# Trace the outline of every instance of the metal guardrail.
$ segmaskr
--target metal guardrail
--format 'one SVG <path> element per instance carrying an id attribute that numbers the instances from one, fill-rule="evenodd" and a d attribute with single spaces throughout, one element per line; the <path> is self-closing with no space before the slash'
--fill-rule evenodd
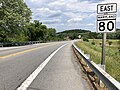
<path id="1" fill-rule="evenodd" d="M 29 45 L 34 44 L 40 43 L 40 41 L 29 41 L 27 42 L 9 42 L 11 43 L 8 42 L 4 43 L 0 43 L 0 47 L 4 47 L 17 46 Z"/>
<path id="2" fill-rule="evenodd" d="M 83 51 L 78 48 L 74 43 L 73 46 L 75 49 L 80 55 L 88 65 L 98 77 L 107 87 L 109 90 L 120 90 L 120 83 L 112 77 L 106 72 L 96 64 L 92 61 L 91 61 L 87 55 L 86 54 L 85 55 Z"/>
<path id="3" fill-rule="evenodd" d="M 55 42 L 59 42 L 57 41 L 29 41 L 25 42 L 4 42 L 6 43 L 0 42 L 0 47 L 6 47 L 17 46 L 21 46 L 34 44 L 42 43 Z"/>

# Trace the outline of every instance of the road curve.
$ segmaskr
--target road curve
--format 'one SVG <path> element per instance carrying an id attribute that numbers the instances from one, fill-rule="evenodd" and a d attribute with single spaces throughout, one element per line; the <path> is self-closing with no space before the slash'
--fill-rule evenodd
<path id="1" fill-rule="evenodd" d="M 0 90 L 14 90 L 18 88 L 36 69 L 39 65 L 44 62 L 47 57 L 57 49 L 61 46 L 66 43 L 68 43 L 65 47 L 61 48 L 51 59 L 48 63 L 38 75 L 35 79 L 29 86 L 27 89 L 28 90 L 89 90 L 89 87 L 85 80 L 81 78 L 81 71 L 78 64 L 75 59 L 72 53 L 71 47 L 72 41 L 68 41 L 70 42 L 58 42 L 42 44 L 34 45 L 30 45 L 23 47 L 7 49 L 8 48 L 0 50 Z"/>

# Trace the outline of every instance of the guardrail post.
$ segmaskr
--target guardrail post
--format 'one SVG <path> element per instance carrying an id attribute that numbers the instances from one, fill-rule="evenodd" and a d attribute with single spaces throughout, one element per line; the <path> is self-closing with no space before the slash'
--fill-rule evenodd
<path id="1" fill-rule="evenodd" d="M 98 85 L 101 87 L 105 87 L 104 83 L 99 79 L 98 80 Z M 97 65 L 104 70 L 105 70 L 105 65 L 99 64 Z"/>
<path id="2" fill-rule="evenodd" d="M 84 54 L 86 55 L 88 60 L 90 60 L 90 55 L 88 54 Z M 88 63 L 87 66 L 89 69 Z"/>

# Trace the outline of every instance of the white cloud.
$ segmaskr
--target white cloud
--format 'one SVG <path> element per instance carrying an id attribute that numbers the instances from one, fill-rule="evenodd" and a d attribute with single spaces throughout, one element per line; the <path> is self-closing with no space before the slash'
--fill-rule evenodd
<path id="1" fill-rule="evenodd" d="M 51 6 L 62 6 L 66 4 L 64 1 L 65 0 L 59 0 L 52 2 L 48 5 Z"/>
<path id="2" fill-rule="evenodd" d="M 62 23 L 59 25 L 63 26 L 66 24 Z"/>
<path id="3" fill-rule="evenodd" d="M 48 6 L 51 7 L 58 9 L 68 10 L 73 11 L 87 12 L 92 12 L 96 11 L 96 7 L 95 9 L 96 5 L 96 3 L 93 3 L 89 1 L 85 1 L 73 0 L 56 0 L 56 1 L 49 3 Z"/>
<path id="4" fill-rule="evenodd" d="M 29 1 L 34 2 L 38 1 L 40 0 L 31 0 Z"/>
<path id="5" fill-rule="evenodd" d="M 89 15 L 89 18 L 96 17 L 97 15 L 97 13 L 93 13 Z"/>
<path id="6" fill-rule="evenodd" d="M 70 10 L 74 11 L 87 12 L 95 12 L 96 10 L 96 3 L 92 3 L 89 1 L 80 1 L 82 2 L 69 3 L 67 5 L 67 9 Z"/>
<path id="7" fill-rule="evenodd" d="M 48 8 L 38 8 L 36 11 L 43 16 L 47 16 L 55 14 L 59 13 L 58 14 L 62 13 L 61 12 L 60 10 L 53 11 L 55 10 L 51 10 Z"/>
<path id="8" fill-rule="evenodd" d="M 35 3 L 42 4 L 51 0 L 29 0 L 32 4 Z M 28 0 L 24 0 L 26 1 Z"/>
<path id="9" fill-rule="evenodd" d="M 73 3 L 79 1 L 77 0 L 56 0 L 52 2 L 48 5 L 51 6 L 56 6 L 54 7 L 58 6 L 56 7 L 62 6 L 62 8 L 64 4 L 65 5 L 69 3 Z"/>
<path id="10" fill-rule="evenodd" d="M 69 8 L 66 6 L 70 3 L 77 3 L 79 1 L 77 0 L 55 0 L 52 2 L 48 3 L 48 7 L 53 8 L 57 10 L 58 9 L 62 9 L 60 10 L 65 11 Z"/>
<path id="11" fill-rule="evenodd" d="M 89 16 L 85 13 L 83 13 L 77 12 L 79 13 L 69 12 L 64 12 L 63 14 L 70 18 L 85 18 Z"/>
<path id="12" fill-rule="evenodd" d="M 61 20 L 59 19 L 53 19 L 49 20 L 43 20 L 43 23 L 46 24 L 56 24 L 61 22 Z"/>
<path id="13" fill-rule="evenodd" d="M 62 12 L 59 10 L 54 11 L 56 10 L 52 10 L 48 8 L 42 7 L 43 8 L 38 8 L 34 9 L 34 10 L 33 14 L 34 18 L 38 18 L 42 19 L 45 18 L 43 19 L 52 18 L 60 17 L 60 16 Z"/>
<path id="14" fill-rule="evenodd" d="M 67 21 L 68 22 L 70 23 L 71 22 L 75 23 L 73 22 L 78 22 L 82 21 L 82 18 L 72 18 Z"/>
<path id="15" fill-rule="evenodd" d="M 90 23 L 86 25 L 90 26 L 94 26 L 94 24 L 92 23 Z"/>
<path id="16" fill-rule="evenodd" d="M 116 21 L 119 22 L 120 22 L 120 16 L 119 18 L 118 16 Z"/>

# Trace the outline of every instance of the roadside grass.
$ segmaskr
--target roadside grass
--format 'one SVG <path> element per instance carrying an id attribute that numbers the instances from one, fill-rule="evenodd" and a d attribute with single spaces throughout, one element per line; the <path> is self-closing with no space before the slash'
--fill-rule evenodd
<path id="1" fill-rule="evenodd" d="M 106 72 L 108 73 L 114 78 L 120 82 L 120 50 L 119 52 L 120 48 L 120 45 L 118 44 L 118 40 L 110 40 L 108 41 L 112 41 L 112 45 L 109 45 L 107 40 L 106 45 Z M 82 41 L 82 40 L 78 42 L 75 43 L 79 48 L 85 52 L 85 53 L 90 55 L 90 59 L 96 63 L 96 64 L 100 64 L 101 62 L 101 58 L 102 46 L 101 44 L 102 40 L 98 39 L 93 39 L 95 40 L 90 39 L 92 40 L 89 40 L 89 42 Z M 92 42 L 95 42 L 95 45 L 92 44 Z"/>

